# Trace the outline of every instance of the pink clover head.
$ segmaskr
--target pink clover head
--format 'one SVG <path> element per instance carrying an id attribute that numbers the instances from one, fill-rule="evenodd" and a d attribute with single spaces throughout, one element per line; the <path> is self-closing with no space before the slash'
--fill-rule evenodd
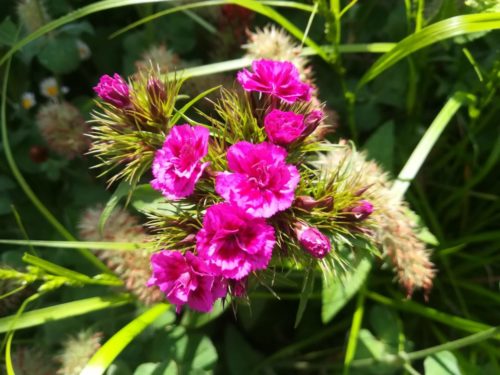
<path id="1" fill-rule="evenodd" d="M 301 136 L 306 127 L 304 120 L 304 115 L 293 113 L 295 112 L 282 111 L 274 109 L 269 113 L 268 113 L 264 119 L 264 126 L 268 137 L 271 142 L 282 146 L 287 146 Z"/>
<path id="2" fill-rule="evenodd" d="M 208 208 L 203 221 L 203 226 L 197 235 L 197 251 L 200 257 L 206 260 L 217 273 L 227 279 L 241 280 L 254 271 L 266 268 L 271 258 L 275 240 L 274 228 L 261 218 L 255 218 L 236 206 L 226 203 L 220 203 Z"/>
<path id="3" fill-rule="evenodd" d="M 161 291 L 164 292 L 168 301 L 176 306 L 176 311 L 179 313 L 183 305 L 187 304 L 191 309 L 202 312 L 210 312 L 216 299 L 225 297 L 227 293 L 227 282 L 219 276 L 215 275 L 205 261 L 194 255 L 189 251 L 184 255 L 178 251 L 170 251 L 164 250 L 151 255 L 152 276 L 148 282 L 148 286 L 158 286 Z"/>
<path id="4" fill-rule="evenodd" d="M 151 186 L 155 189 L 162 192 L 164 196 L 172 200 L 177 200 L 188 196 L 192 194 L 196 184 L 205 169 L 209 165 L 208 161 L 204 163 L 200 161 L 208 153 L 209 130 L 201 126 L 191 126 L 186 124 L 184 125 L 174 126 L 166 138 L 162 149 L 157 150 L 153 162 L 152 171 L 154 178 L 151 182 Z"/>
<path id="5" fill-rule="evenodd" d="M 103 100 L 113 105 L 118 108 L 124 108 L 130 105 L 129 87 L 127 83 L 119 74 L 115 73 L 112 77 L 108 75 L 104 75 L 100 77 L 99 83 L 93 88 L 97 95 Z"/>
<path id="6" fill-rule="evenodd" d="M 261 59 L 253 62 L 252 67 L 253 73 L 246 69 L 244 69 L 237 74 L 237 79 L 245 91 L 263 93 L 280 99 L 287 103 L 293 103 L 297 101 L 309 101 L 311 98 L 312 87 L 308 84 L 301 81 L 299 72 L 295 66 L 290 62 Z"/>
<path id="7" fill-rule="evenodd" d="M 228 149 L 227 156 L 229 169 L 233 172 L 223 172 L 218 174 L 216 178 L 215 191 L 228 202 L 237 206 L 248 212 L 251 216 L 269 218 L 278 212 L 288 209 L 294 201 L 295 191 L 300 179 L 299 172 L 295 166 L 286 163 L 287 151 L 281 147 L 265 142 L 257 144 L 242 141 L 235 144 Z"/>

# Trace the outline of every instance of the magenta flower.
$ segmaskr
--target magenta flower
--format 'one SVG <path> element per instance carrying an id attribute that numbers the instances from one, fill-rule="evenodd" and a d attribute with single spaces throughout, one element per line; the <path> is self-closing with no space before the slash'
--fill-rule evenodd
<path id="1" fill-rule="evenodd" d="M 184 304 L 187 304 L 191 309 L 202 312 L 210 312 L 216 299 L 225 297 L 227 290 L 227 282 L 220 277 L 214 275 L 207 263 L 190 252 L 186 252 L 185 257 L 180 251 L 170 251 L 164 250 L 151 255 L 152 276 L 148 282 L 148 286 L 156 285 L 165 294 L 168 301 L 176 305 L 176 311 L 179 312 Z"/>
<path id="2" fill-rule="evenodd" d="M 305 130 L 304 115 L 293 113 L 295 112 L 283 111 L 273 109 L 264 119 L 264 126 L 268 137 L 271 142 L 284 146 L 286 146 L 290 144 L 300 137 L 304 130 Z"/>
<path id="3" fill-rule="evenodd" d="M 257 144 L 241 141 L 230 147 L 227 153 L 228 167 L 232 172 L 223 172 L 218 174 L 216 178 L 215 191 L 227 201 L 245 210 L 254 217 L 260 217 L 269 218 L 277 212 L 285 210 L 290 207 L 294 199 L 294 193 L 300 179 L 299 172 L 295 166 L 286 163 L 287 151 L 281 147 L 266 142 Z"/>
<path id="4" fill-rule="evenodd" d="M 285 61 L 262 60 L 253 61 L 252 65 L 253 73 L 245 69 L 237 73 L 237 79 L 245 91 L 254 91 L 264 93 L 278 98 L 288 103 L 293 103 L 299 100 L 305 101 L 309 101 L 311 98 L 312 87 L 300 80 L 300 76 L 298 70 L 291 62 Z"/>
<path id="5" fill-rule="evenodd" d="M 371 215 L 374 209 L 372 203 L 366 200 L 362 200 L 357 203 L 359 204 L 350 210 L 350 211 L 354 216 L 355 219 L 359 220 L 363 220 L 367 218 L 367 217 Z"/>
<path id="6" fill-rule="evenodd" d="M 207 154 L 208 150 L 209 130 L 201 126 L 191 126 L 186 124 L 173 127 L 167 137 L 162 148 L 156 152 L 152 168 L 152 172 L 155 178 L 151 182 L 151 186 L 155 189 L 161 191 L 164 196 L 173 200 L 177 200 L 188 196 L 193 193 L 195 185 L 208 165 L 208 162 L 202 163 L 201 159 Z"/>
<path id="7" fill-rule="evenodd" d="M 238 207 L 227 203 L 221 203 L 208 208 L 204 217 L 202 229 L 197 233 L 197 250 L 200 257 L 205 259 L 220 275 L 226 278 L 239 280 L 245 277 L 255 270 L 266 268 L 271 258 L 275 240 L 274 228 L 266 223 L 263 218 L 254 218 Z"/>
<path id="8" fill-rule="evenodd" d="M 112 77 L 108 75 L 104 75 L 100 77 L 99 83 L 93 88 L 94 90 L 100 98 L 116 107 L 121 108 L 127 107 L 130 103 L 129 91 L 129 87 L 127 83 L 119 74 L 115 73 Z"/>
<path id="9" fill-rule="evenodd" d="M 318 230 L 317 228 L 307 226 L 302 224 L 297 227 L 296 232 L 297 237 L 301 246 L 309 253 L 314 257 L 320 259 L 325 257 L 331 250 L 331 244 L 329 238 Z"/>

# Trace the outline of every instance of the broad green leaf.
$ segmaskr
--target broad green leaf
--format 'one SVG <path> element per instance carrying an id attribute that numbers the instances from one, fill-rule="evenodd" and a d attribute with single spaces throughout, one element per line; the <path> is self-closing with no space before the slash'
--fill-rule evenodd
<path id="1" fill-rule="evenodd" d="M 10 17 L 6 17 L 0 24 L 0 46 L 3 45 L 12 46 L 15 42 L 17 38 L 18 31 L 16 25 L 11 21 Z"/>
<path id="2" fill-rule="evenodd" d="M 323 284 L 322 297 L 322 319 L 323 323 L 328 323 L 350 300 L 356 293 L 364 282 L 371 268 L 371 261 L 363 257 L 359 262 L 354 269 L 341 280 L 337 278 L 330 278 L 327 284 Z"/>
<path id="3" fill-rule="evenodd" d="M 428 26 L 402 40 L 391 50 L 379 58 L 365 74 L 360 81 L 358 86 L 362 86 L 399 61 L 412 53 L 428 46 L 453 37 L 466 34 L 496 29 L 500 29 L 500 13 L 479 13 L 481 14 L 462 15 L 446 19 Z"/>
<path id="4" fill-rule="evenodd" d="M 132 187 L 127 181 L 122 181 L 119 185 L 106 204 L 103 210 L 99 219 L 99 223 L 98 227 L 101 234 L 103 233 L 106 223 L 109 218 L 121 199 L 129 193 Z"/>
<path id="5" fill-rule="evenodd" d="M 438 114 L 425 133 L 414 150 L 399 174 L 391 189 L 393 193 L 401 198 L 403 197 L 411 182 L 418 172 L 433 147 L 446 127 L 460 107 L 469 99 L 466 94 L 457 91 L 446 103 Z"/>
<path id="6" fill-rule="evenodd" d="M 393 171 L 394 149 L 394 123 L 392 120 L 385 123 L 376 130 L 364 145 L 364 149 L 366 149 L 369 157 L 377 161 L 389 171 Z"/>
<path id="7" fill-rule="evenodd" d="M 56 74 L 66 74 L 76 69 L 80 63 L 80 58 L 76 43 L 76 38 L 68 35 L 60 35 L 56 37 L 47 39 L 46 43 L 38 54 L 38 60 L 44 67 Z"/>
<path id="8" fill-rule="evenodd" d="M 262 354 L 256 351 L 244 338 L 233 325 L 227 325 L 225 331 L 225 349 L 227 365 L 231 375 L 239 375 L 252 374 L 263 358 Z"/>
<path id="9" fill-rule="evenodd" d="M 115 359 L 125 348 L 130 342 L 142 332 L 169 308 L 170 306 L 166 304 L 157 304 L 149 309 L 124 327 L 114 335 L 95 353 L 82 371 L 80 375 L 102 375 Z"/>
<path id="10" fill-rule="evenodd" d="M 458 365 L 458 361 L 451 351 L 443 351 L 425 358 L 424 363 L 425 375 L 463 375 Z"/>
<path id="11" fill-rule="evenodd" d="M 156 363 L 144 363 L 138 366 L 133 375 L 176 375 L 180 374 L 177 364 L 173 360 L 168 362 Z"/>
<path id="12" fill-rule="evenodd" d="M 314 269 L 311 265 L 306 271 L 305 274 L 299 302 L 298 310 L 296 316 L 294 327 L 297 328 L 302 318 L 304 313 L 311 294 L 314 288 Z"/>
<path id="13" fill-rule="evenodd" d="M 211 322 L 223 314 L 228 308 L 231 304 L 230 296 L 227 296 L 223 304 L 221 301 L 217 301 L 214 305 L 212 311 L 208 313 L 201 313 L 191 310 L 187 310 L 184 314 L 182 319 L 181 324 L 189 328 L 199 328 Z"/>
<path id="14" fill-rule="evenodd" d="M 94 311 L 121 306 L 132 301 L 130 295 L 119 295 L 107 297 L 96 297 L 70 302 L 48 307 L 30 311 L 22 314 L 15 322 L 15 329 L 22 329 L 44 324 L 46 322 L 82 315 Z M 12 322 L 15 318 L 15 316 L 0 317 L 0 333 L 7 332 L 11 327 Z"/>

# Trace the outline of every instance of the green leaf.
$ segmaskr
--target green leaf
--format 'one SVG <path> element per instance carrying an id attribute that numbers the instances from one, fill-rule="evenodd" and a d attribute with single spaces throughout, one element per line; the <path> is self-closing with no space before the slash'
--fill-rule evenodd
<path id="1" fill-rule="evenodd" d="M 50 321 L 58 320 L 81 315 L 91 312 L 104 309 L 117 307 L 123 305 L 132 301 L 131 296 L 122 294 L 122 295 L 103 297 L 95 297 L 61 304 L 53 306 L 30 311 L 23 314 L 16 320 L 14 328 L 11 325 L 16 316 L 9 316 L 0 318 L 0 333 L 6 332 L 12 328 L 19 329 L 27 328 L 43 324 Z"/>
<path id="2" fill-rule="evenodd" d="M 102 235 L 107 221 L 118 204 L 121 199 L 128 194 L 132 187 L 127 181 L 122 181 L 119 185 L 106 204 L 102 212 L 100 217 L 98 226 L 100 234 Z"/>
<path id="3" fill-rule="evenodd" d="M 456 358 L 451 351 L 443 351 L 425 358 L 424 363 L 425 375 L 462 375 Z"/>
<path id="4" fill-rule="evenodd" d="M 420 169 L 431 150 L 450 121 L 457 111 L 469 99 L 467 95 L 457 91 L 446 103 L 438 114 L 425 133 L 414 150 L 399 174 L 391 189 L 393 193 L 401 198 L 403 197 L 410 184 Z"/>
<path id="5" fill-rule="evenodd" d="M 314 287 L 314 267 L 311 265 L 306 271 L 304 278 L 300 299 L 295 321 L 294 328 L 298 327 L 305 311 L 310 296 L 313 291 Z"/>
<path id="6" fill-rule="evenodd" d="M 228 325 L 225 331 L 225 350 L 229 372 L 232 375 L 239 375 L 252 374 L 263 358 L 262 354 L 256 351 L 244 338 L 233 325 Z"/>
<path id="7" fill-rule="evenodd" d="M 125 348 L 128 344 L 151 324 L 169 308 L 170 306 L 166 304 L 157 304 L 149 309 L 124 327 L 109 339 L 92 357 L 82 371 L 80 375 L 102 375 L 105 371 L 115 359 Z"/>
<path id="8" fill-rule="evenodd" d="M 426 27 L 402 40 L 391 50 L 379 58 L 365 74 L 359 82 L 358 87 L 362 86 L 405 57 L 423 48 L 441 41 L 461 35 L 500 28 L 500 13 L 479 13 L 481 14 L 463 15 L 449 18 Z"/>
<path id="9" fill-rule="evenodd" d="M 177 122 L 183 114 L 197 102 L 212 92 L 219 89 L 222 86 L 217 86 L 206 90 L 195 97 L 178 110 L 172 118 L 170 122 L 175 125 Z"/>
<path id="10" fill-rule="evenodd" d="M 76 39 L 74 37 L 66 35 L 60 35 L 55 38 L 48 38 L 46 44 L 38 54 L 38 59 L 41 64 L 55 74 L 66 74 L 76 69 L 80 63 L 80 59 L 76 43 Z"/>
<path id="11" fill-rule="evenodd" d="M 118 242 L 98 242 L 76 241 L 57 241 L 23 240 L 0 240 L 0 244 L 14 245 L 19 246 L 33 246 L 57 248 L 78 249 L 112 250 L 123 251 L 130 251 L 142 249 L 151 248 L 152 244 L 148 243 Z"/>
<path id="12" fill-rule="evenodd" d="M 191 310 L 187 310 L 184 314 L 182 319 L 181 324 L 189 328 L 199 328 L 209 323 L 217 318 L 225 312 L 231 303 L 229 295 L 224 301 L 224 303 L 220 302 L 216 302 L 211 312 L 207 313 L 201 313 Z"/>
<path id="13" fill-rule="evenodd" d="M 390 120 L 378 128 L 366 142 L 364 146 L 368 153 L 368 156 L 381 164 L 386 170 L 391 171 L 393 170 L 394 151 L 394 122 Z"/>
<path id="14" fill-rule="evenodd" d="M 322 295 L 322 322 L 327 323 L 334 318 L 337 313 L 346 305 L 364 283 L 368 274 L 371 269 L 371 261 L 365 258 L 361 258 L 353 271 L 349 273 L 341 280 L 337 277 L 330 278 L 323 286 Z"/>
<path id="15" fill-rule="evenodd" d="M 2 22 L 0 25 L 0 45 L 12 46 L 15 42 L 16 41 L 18 32 L 17 27 L 11 20 L 10 17 L 6 17 Z"/>

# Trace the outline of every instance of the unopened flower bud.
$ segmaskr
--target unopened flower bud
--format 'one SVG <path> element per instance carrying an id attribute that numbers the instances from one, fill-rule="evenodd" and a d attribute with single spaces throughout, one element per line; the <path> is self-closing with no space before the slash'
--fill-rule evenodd
<path id="1" fill-rule="evenodd" d="M 373 210 L 373 206 L 369 201 L 365 200 L 360 200 L 362 201 L 359 201 L 358 205 L 350 209 L 350 211 L 353 215 L 356 220 L 363 220 L 365 219 L 372 214 Z"/>
<path id="2" fill-rule="evenodd" d="M 164 84 L 157 78 L 156 77 L 152 77 L 148 79 L 147 86 L 147 92 L 150 99 L 150 100 L 154 100 L 165 101 L 167 97 L 167 96 Z"/>
<path id="3" fill-rule="evenodd" d="M 317 228 L 312 227 L 302 224 L 298 224 L 296 228 L 296 234 L 300 244 L 304 249 L 314 257 L 320 259 L 324 258 L 331 250 L 331 244 L 329 238 L 318 230 Z"/>
<path id="4" fill-rule="evenodd" d="M 305 117 L 304 121 L 307 131 L 308 134 L 311 134 L 318 126 L 323 119 L 324 117 L 324 113 L 322 110 L 318 109 L 314 110 Z"/>
<path id="5" fill-rule="evenodd" d="M 231 280 L 230 282 L 230 286 L 231 294 L 235 297 L 239 297 L 237 298 L 244 297 L 247 293 L 247 277 L 244 278 L 239 280 Z"/>
<path id="6" fill-rule="evenodd" d="M 121 108 L 127 107 L 130 103 L 129 91 L 129 87 L 127 83 L 119 74 L 115 73 L 113 77 L 106 75 L 101 76 L 99 83 L 93 88 L 94 90 L 100 98 L 116 107 Z"/>
<path id="7" fill-rule="evenodd" d="M 306 210 L 307 211 L 312 211 L 312 209 L 318 206 L 319 204 L 320 203 L 313 198 L 309 196 L 298 196 L 295 200 L 294 205 L 295 207 Z"/>

